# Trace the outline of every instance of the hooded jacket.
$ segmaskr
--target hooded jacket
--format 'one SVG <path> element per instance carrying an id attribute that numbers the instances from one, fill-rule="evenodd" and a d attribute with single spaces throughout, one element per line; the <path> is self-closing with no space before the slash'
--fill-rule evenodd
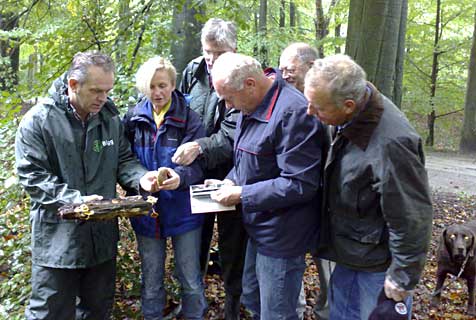
<path id="1" fill-rule="evenodd" d="M 99 113 L 91 117 L 84 126 L 74 115 L 67 96 L 66 75 L 55 81 L 49 92 L 51 97 L 36 105 L 23 117 L 17 132 L 15 145 L 17 174 L 21 183 L 30 196 L 31 200 L 30 218 L 32 225 L 32 262 L 39 265 L 58 268 L 80 268 L 93 266 L 115 258 L 117 250 L 118 232 L 117 219 L 107 221 L 89 222 L 81 222 L 58 219 L 57 209 L 64 204 L 82 203 L 81 196 L 97 194 L 107 198 L 114 198 L 116 194 L 116 182 L 120 183 L 126 189 L 139 189 L 139 180 L 147 171 L 137 160 L 130 150 L 130 145 L 125 136 L 118 110 L 109 99 Z"/>
<path id="2" fill-rule="evenodd" d="M 177 190 L 163 190 L 153 195 L 159 198 L 154 210 L 160 215 L 156 218 L 147 216 L 130 219 L 136 233 L 144 236 L 158 238 L 172 236 L 190 231 L 201 226 L 203 222 L 203 215 L 191 213 L 189 186 L 203 181 L 203 173 L 199 164 L 196 160 L 189 166 L 176 166 L 171 160 L 177 148 L 182 144 L 204 136 L 205 132 L 198 115 L 188 107 L 185 98 L 179 91 L 175 90 L 172 94 L 172 100 L 170 108 L 165 115 L 163 123 L 157 129 L 152 112 L 152 105 L 149 99 L 145 98 L 134 108 L 125 115 L 124 122 L 128 138 L 131 143 L 133 152 L 137 155 L 141 163 L 151 170 L 156 170 L 160 167 L 166 167 L 173 168 L 180 177 L 180 184 Z"/>
<path id="3" fill-rule="evenodd" d="M 234 109 L 227 109 L 224 100 L 220 99 L 211 85 L 211 78 L 208 72 L 204 57 L 198 57 L 190 62 L 184 70 L 180 88 L 181 92 L 190 97 L 190 108 L 198 114 L 205 127 L 206 137 L 195 140 L 201 147 L 203 154 L 199 159 L 203 167 L 206 171 L 207 178 L 213 178 L 220 179 L 224 178 L 231 168 L 233 159 L 233 145 L 236 122 L 239 115 L 239 111 Z"/>
<path id="4" fill-rule="evenodd" d="M 413 289 L 420 278 L 424 265 L 431 235 L 432 219 L 432 206 L 421 139 L 400 110 L 369 82 L 368 86 L 370 94 L 368 102 L 361 112 L 339 133 L 335 130 L 325 166 L 324 177 L 325 202 L 319 254 L 353 269 L 374 272 L 387 272 L 396 283 L 408 290 Z"/>

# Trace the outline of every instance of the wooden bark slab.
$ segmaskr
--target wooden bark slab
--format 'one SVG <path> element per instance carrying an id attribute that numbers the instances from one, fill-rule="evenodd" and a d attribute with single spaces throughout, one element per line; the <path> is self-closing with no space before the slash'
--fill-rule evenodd
<path id="1" fill-rule="evenodd" d="M 118 217 L 130 217 L 146 215 L 152 210 L 157 198 L 150 196 L 144 200 L 142 196 L 132 196 L 130 197 L 118 198 L 106 200 L 98 200 L 80 204 L 70 204 L 62 206 L 58 210 L 58 215 L 63 219 L 97 220 L 109 220 Z"/>

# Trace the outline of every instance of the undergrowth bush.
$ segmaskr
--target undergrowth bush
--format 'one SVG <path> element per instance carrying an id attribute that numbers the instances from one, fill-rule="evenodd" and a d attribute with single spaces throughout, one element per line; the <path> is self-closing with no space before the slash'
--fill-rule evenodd
<path id="1" fill-rule="evenodd" d="M 28 299 L 31 288 L 29 281 L 31 269 L 30 256 L 30 245 L 29 202 L 27 197 L 18 184 L 14 172 L 14 137 L 18 121 L 14 120 L 4 124 L 0 130 L 0 134 L 3 138 L 0 144 L 0 158 L 3 168 L 0 173 L 0 206 L 1 210 L 0 217 L 0 319 L 23 319 L 24 306 Z"/>

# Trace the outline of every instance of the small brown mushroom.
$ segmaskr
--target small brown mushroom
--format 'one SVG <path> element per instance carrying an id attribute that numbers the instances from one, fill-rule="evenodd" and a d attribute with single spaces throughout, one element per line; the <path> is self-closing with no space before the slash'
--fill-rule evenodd
<path id="1" fill-rule="evenodd" d="M 163 182 L 169 178 L 170 176 L 168 171 L 167 168 L 163 167 L 162 167 L 157 170 L 157 182 L 159 186 L 163 184 Z"/>

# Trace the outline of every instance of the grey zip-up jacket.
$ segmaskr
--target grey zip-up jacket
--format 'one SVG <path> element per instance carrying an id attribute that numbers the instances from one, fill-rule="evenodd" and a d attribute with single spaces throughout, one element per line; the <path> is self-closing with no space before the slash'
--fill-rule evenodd
<path id="1" fill-rule="evenodd" d="M 58 219 L 57 208 L 68 203 L 82 203 L 82 196 L 96 194 L 108 198 L 116 197 L 116 182 L 128 189 L 139 189 L 139 179 L 148 171 L 138 161 L 132 153 L 129 143 L 125 136 L 118 110 L 111 101 L 107 102 L 99 113 L 90 118 L 85 127 L 74 115 L 68 101 L 64 76 L 56 80 L 49 92 L 51 97 L 33 107 L 22 119 L 17 132 L 15 146 L 17 171 L 20 182 L 31 197 L 30 220 L 32 224 L 32 260 L 34 264 L 58 268 L 80 268 L 94 266 L 116 257 L 119 234 L 117 220 L 98 222 L 80 222 Z"/>
<path id="2" fill-rule="evenodd" d="M 190 62 L 184 71 L 180 87 L 180 91 L 190 98 L 190 108 L 197 113 L 205 126 L 206 136 L 196 140 L 203 152 L 203 156 L 200 159 L 203 169 L 207 170 L 207 178 L 215 178 L 220 179 L 224 178 L 231 168 L 233 161 L 233 147 L 236 124 L 239 115 L 239 111 L 234 109 L 226 109 L 224 100 L 219 98 L 210 83 L 211 79 L 208 73 L 204 57 L 198 57 Z"/>

